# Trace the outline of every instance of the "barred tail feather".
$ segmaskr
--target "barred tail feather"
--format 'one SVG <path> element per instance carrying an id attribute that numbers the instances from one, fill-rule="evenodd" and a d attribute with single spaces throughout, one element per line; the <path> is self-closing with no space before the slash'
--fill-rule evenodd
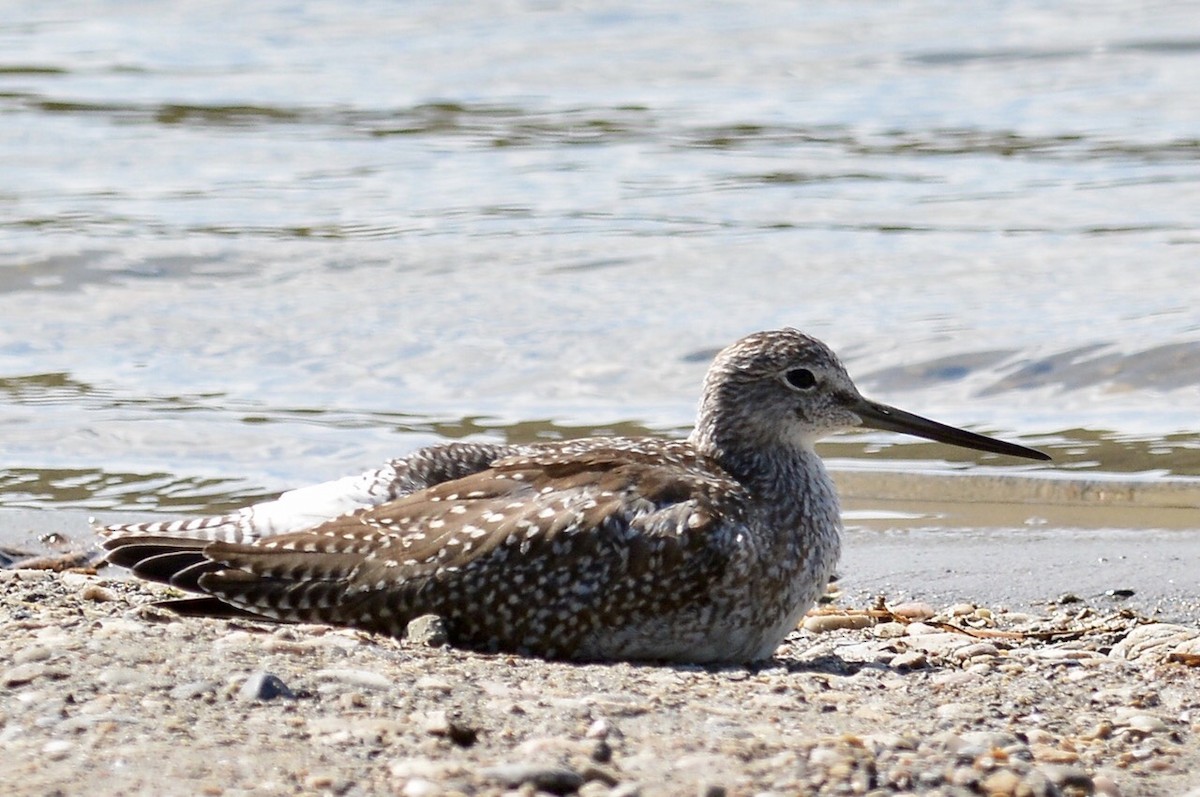
<path id="1" fill-rule="evenodd" d="M 224 619 L 237 619 L 276 622 L 284 622 L 278 618 L 268 617 L 241 609 L 214 597 L 207 596 L 201 597 L 177 599 L 156 602 L 155 605 L 166 609 L 178 615 L 185 617 L 202 617 Z"/>
<path id="2" fill-rule="evenodd" d="M 95 526 L 96 533 L 104 539 L 116 539 L 130 537 L 168 536 L 206 541 L 234 541 L 255 539 L 257 535 L 254 511 L 260 504 L 229 515 L 191 518 L 177 520 Z"/>
<path id="3" fill-rule="evenodd" d="M 106 558 L 109 563 L 130 569 L 135 575 L 150 581 L 167 584 L 186 591 L 199 591 L 198 580 L 201 574 L 220 567 L 218 563 L 207 558 L 204 553 L 208 541 L 156 536 L 118 538 L 106 541 L 104 546 L 107 550 Z"/>
<path id="4" fill-rule="evenodd" d="M 192 539 L 157 536 L 112 538 L 104 543 L 109 563 L 128 568 L 138 577 L 204 595 L 200 597 L 163 601 L 157 605 L 190 616 L 231 617 L 292 622 L 318 622 L 335 623 L 347 592 L 346 577 L 359 557 L 318 557 L 297 553 L 282 557 L 276 552 L 248 546 Z"/>
<path id="5" fill-rule="evenodd" d="M 346 624 L 343 605 L 348 585 L 343 581 L 299 581 L 288 578 L 263 577 L 240 570 L 221 570 L 203 575 L 200 579 L 201 588 L 230 606 L 253 615 L 281 621 Z"/>

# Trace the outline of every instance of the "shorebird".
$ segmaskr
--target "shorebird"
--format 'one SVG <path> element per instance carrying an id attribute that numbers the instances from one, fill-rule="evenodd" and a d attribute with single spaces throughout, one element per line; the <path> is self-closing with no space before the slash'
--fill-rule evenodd
<path id="1" fill-rule="evenodd" d="M 442 617 L 452 645 L 564 659 L 737 663 L 767 659 L 825 590 L 840 553 L 841 520 L 835 488 L 813 446 L 818 438 L 857 426 L 900 432 L 987 452 L 1046 461 L 1043 452 L 944 425 L 864 398 L 827 345 L 792 328 L 750 334 L 718 353 L 707 373 L 694 429 L 686 440 L 611 437 L 510 445 L 455 442 L 428 447 L 365 474 L 292 491 L 226 516 L 98 528 L 110 562 L 200 596 L 165 602 L 179 614 L 335 624 L 399 636 L 416 616 L 432 614 Z"/>

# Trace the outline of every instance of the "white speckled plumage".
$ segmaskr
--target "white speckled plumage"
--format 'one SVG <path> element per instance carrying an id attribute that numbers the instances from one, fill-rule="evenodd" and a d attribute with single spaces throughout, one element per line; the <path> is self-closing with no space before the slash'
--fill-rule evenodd
<path id="1" fill-rule="evenodd" d="M 792 329 L 750 335 L 720 352 L 706 376 L 696 427 L 686 442 L 651 438 L 600 438 L 522 445 L 449 444 L 427 448 L 366 474 L 289 492 L 226 517 L 99 528 L 112 562 L 134 568 L 135 573 L 208 596 L 172 603 L 181 612 L 342 624 L 398 635 L 416 615 L 441 615 L 455 645 L 563 658 L 741 662 L 767 658 L 824 590 L 840 553 L 840 520 L 836 494 L 812 444 L 827 433 L 858 425 L 897 430 L 1000 453 L 1043 458 L 1038 452 L 934 423 L 862 398 L 837 358 L 824 344 Z"/>

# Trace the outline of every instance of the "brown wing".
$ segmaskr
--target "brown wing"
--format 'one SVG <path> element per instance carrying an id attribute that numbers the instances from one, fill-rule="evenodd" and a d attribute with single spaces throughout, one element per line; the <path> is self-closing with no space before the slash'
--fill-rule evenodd
<path id="1" fill-rule="evenodd" d="M 133 562 L 135 572 L 206 593 L 239 610 L 268 618 L 345 624 L 398 634 L 413 617 L 430 612 L 444 617 L 455 643 L 473 647 L 526 650 L 551 655 L 570 648 L 571 640 L 697 600 L 705 585 L 720 577 L 738 544 L 735 533 L 724 533 L 741 521 L 741 488 L 692 456 L 672 459 L 626 450 L 594 450 L 585 454 L 549 452 L 501 460 L 488 470 L 442 484 L 386 504 L 324 523 L 308 531 L 278 536 L 247 545 L 213 543 L 181 552 L 147 548 L 149 561 Z M 121 557 L 119 539 L 112 555 L 124 563 L 137 556 Z"/>

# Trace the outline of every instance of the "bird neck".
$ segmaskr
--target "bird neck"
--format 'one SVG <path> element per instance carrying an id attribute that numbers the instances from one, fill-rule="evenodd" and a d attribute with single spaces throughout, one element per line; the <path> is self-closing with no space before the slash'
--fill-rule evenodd
<path id="1" fill-rule="evenodd" d="M 816 490 L 823 490 L 828 477 L 822 462 L 810 445 L 799 445 L 792 441 L 778 439 L 759 441 L 711 435 L 711 427 L 697 426 L 688 439 L 697 451 L 715 460 L 724 470 L 752 493 L 767 501 L 779 500 L 794 501 L 797 496 Z"/>

